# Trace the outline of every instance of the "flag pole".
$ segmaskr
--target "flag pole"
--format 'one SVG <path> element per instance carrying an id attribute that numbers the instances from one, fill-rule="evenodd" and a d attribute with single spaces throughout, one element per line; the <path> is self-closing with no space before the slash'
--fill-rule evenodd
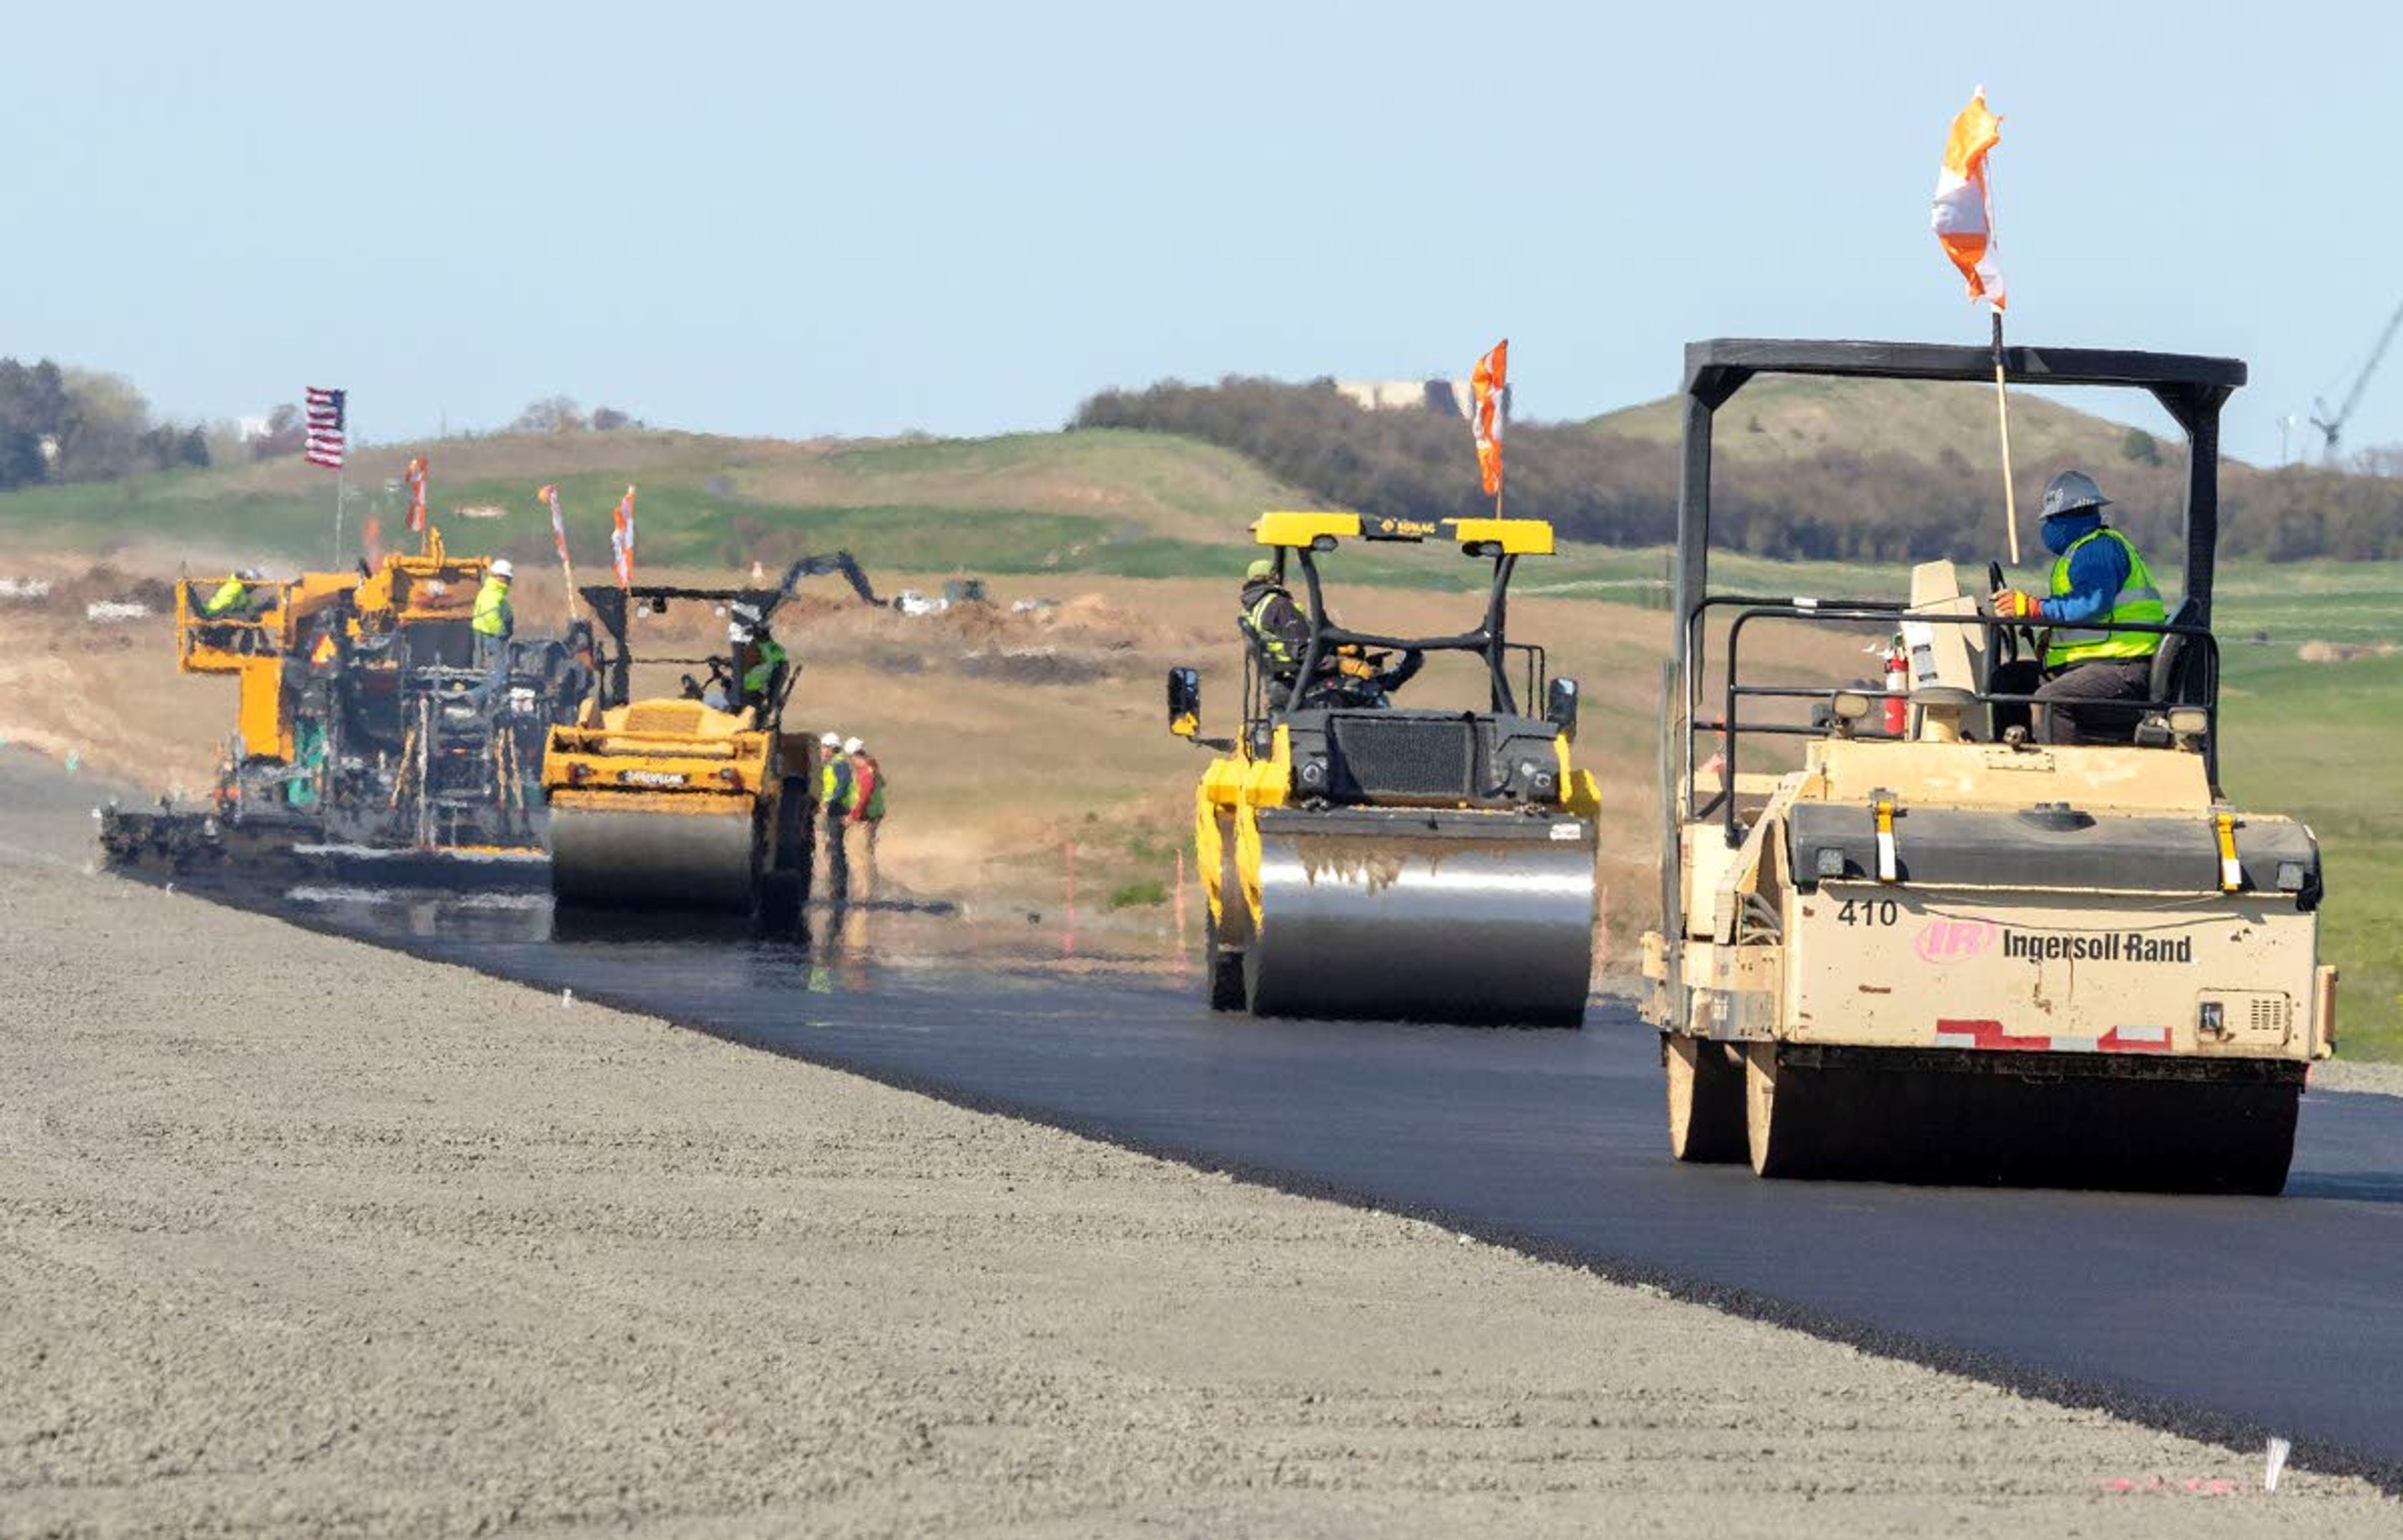
<path id="1" fill-rule="evenodd" d="M 332 566 L 336 571 L 343 568 L 343 538 L 344 469 L 337 465 L 336 506 L 334 512 Z"/>
<path id="2" fill-rule="evenodd" d="M 2007 541 L 2009 564 L 2016 567 L 2020 562 L 2006 378 L 2003 311 L 1996 305 L 1992 312 L 1992 352 L 1996 393 L 1999 434 L 2006 507 Z"/>

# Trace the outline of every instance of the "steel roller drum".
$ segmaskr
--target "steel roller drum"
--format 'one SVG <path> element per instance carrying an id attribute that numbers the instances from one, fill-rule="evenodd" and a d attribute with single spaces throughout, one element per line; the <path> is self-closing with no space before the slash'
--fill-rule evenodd
<path id="1" fill-rule="evenodd" d="M 1593 825 L 1577 818 L 1388 810 L 1264 811 L 1259 814 L 1261 923 L 1244 959 L 1252 1009 L 1256 1014 L 1517 1024 L 1576 1024 L 1582 1017 L 1590 984 L 1596 909 Z"/>
<path id="2" fill-rule="evenodd" d="M 556 900 L 566 905 L 745 913 L 755 903 L 753 821 L 747 800 L 732 812 L 672 812 L 553 806 L 550 827 L 552 892 Z"/>

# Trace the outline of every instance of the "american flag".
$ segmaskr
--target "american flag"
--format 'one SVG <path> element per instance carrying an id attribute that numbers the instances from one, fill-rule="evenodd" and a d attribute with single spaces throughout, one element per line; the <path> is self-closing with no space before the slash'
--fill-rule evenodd
<path id="1" fill-rule="evenodd" d="M 306 391 L 306 460 L 316 465 L 340 469 L 344 462 L 346 414 L 346 390 L 308 387 Z"/>

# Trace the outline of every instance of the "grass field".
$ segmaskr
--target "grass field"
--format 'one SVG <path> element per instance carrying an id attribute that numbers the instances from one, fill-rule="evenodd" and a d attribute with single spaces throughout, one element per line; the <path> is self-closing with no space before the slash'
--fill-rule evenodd
<path id="1" fill-rule="evenodd" d="M 637 484 L 639 552 L 645 565 L 738 565 L 846 548 L 870 566 L 972 573 L 1075 572 L 1132 576 L 1202 575 L 1224 568 L 1225 541 L 1265 506 L 1290 506 L 1298 497 L 1238 455 L 1186 439 L 1124 431 L 1010 436 L 981 440 L 796 443 L 632 430 L 613 433 L 458 439 L 427 446 L 434 512 L 452 545 L 541 559 L 551 546 L 548 520 L 533 494 L 546 481 L 561 486 L 576 560 L 598 573 L 608 559 L 609 511 L 628 483 Z M 121 546 L 174 544 L 202 568 L 245 561 L 345 564 L 356 555 L 364 520 L 376 518 L 388 543 L 400 540 L 404 504 L 394 484 L 409 451 L 380 448 L 356 454 L 348 478 L 344 552 L 333 551 L 334 476 L 290 460 L 103 483 L 41 488 L 0 495 L 0 534 L 27 545 L 101 553 Z M 463 519 L 455 509 L 498 508 L 497 519 Z"/>

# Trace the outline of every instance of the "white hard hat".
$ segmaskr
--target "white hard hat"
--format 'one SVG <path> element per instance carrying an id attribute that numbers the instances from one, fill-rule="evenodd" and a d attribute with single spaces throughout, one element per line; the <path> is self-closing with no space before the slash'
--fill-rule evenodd
<path id="1" fill-rule="evenodd" d="M 493 561 L 490 567 L 491 575 L 505 580 L 513 578 L 513 566 L 507 558 L 499 558 Z"/>
<path id="2" fill-rule="evenodd" d="M 839 735 L 832 732 L 827 732 L 822 736 L 820 742 L 822 746 L 829 748 L 840 748 L 843 742 Z"/>
<path id="3" fill-rule="evenodd" d="M 263 575 L 260 569 L 254 567 L 245 567 L 239 570 L 234 576 L 240 580 L 249 582 L 263 580 Z"/>
<path id="4" fill-rule="evenodd" d="M 855 736 L 845 741 L 842 745 L 843 751 L 847 754 L 857 754 L 863 747 L 863 741 Z"/>

